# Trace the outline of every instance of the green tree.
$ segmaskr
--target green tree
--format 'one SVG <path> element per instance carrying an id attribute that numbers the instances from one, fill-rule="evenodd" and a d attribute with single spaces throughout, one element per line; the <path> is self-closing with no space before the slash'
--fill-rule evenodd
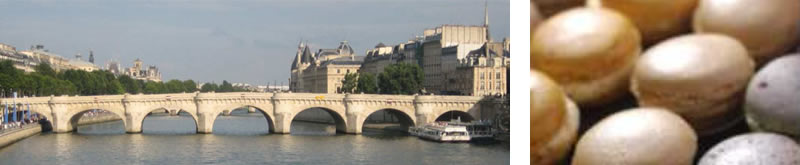
<path id="1" fill-rule="evenodd" d="M 75 85 L 78 94 L 83 95 L 94 95 L 97 91 L 97 82 L 94 76 L 87 72 L 82 70 L 67 70 L 61 75 L 61 79 L 68 81 Z"/>
<path id="2" fill-rule="evenodd" d="M 142 89 L 139 81 L 136 80 L 127 75 L 122 75 L 120 76 L 119 76 L 118 80 L 126 92 L 131 94 L 135 94 L 142 93 Z"/>
<path id="3" fill-rule="evenodd" d="M 13 77 L 23 74 L 23 71 L 20 70 L 15 68 L 13 62 L 14 61 L 7 60 L 4 60 L 0 61 L 0 74 L 4 74 Z"/>
<path id="4" fill-rule="evenodd" d="M 176 93 L 185 92 L 184 86 L 183 82 L 179 80 L 174 79 L 169 81 L 165 84 L 166 90 L 166 92 L 171 93 Z"/>
<path id="5" fill-rule="evenodd" d="M 156 94 L 165 93 L 166 91 L 164 88 L 164 87 L 163 83 L 160 82 L 148 81 L 145 83 L 145 87 L 144 90 L 145 94 Z"/>
<path id="6" fill-rule="evenodd" d="M 359 78 L 357 74 L 355 73 L 346 73 L 344 78 L 342 81 L 342 86 L 340 90 L 340 92 L 345 93 L 351 93 L 355 92 L 356 87 L 358 82 L 357 82 Z"/>
<path id="7" fill-rule="evenodd" d="M 378 85 L 380 89 L 380 93 L 385 94 L 412 94 L 416 93 L 421 89 L 424 78 L 423 71 L 418 65 L 414 64 L 402 63 L 393 64 L 386 67 L 383 72 L 378 75 Z"/>
<path id="8" fill-rule="evenodd" d="M 203 84 L 201 88 L 201 92 L 206 92 L 217 91 L 218 87 L 218 85 L 214 83 L 206 83 L 204 84 Z"/>
<path id="9" fill-rule="evenodd" d="M 231 83 L 230 83 L 225 80 L 223 80 L 223 82 L 219 87 L 219 89 L 215 92 L 234 92 L 234 88 L 233 88 Z"/>
<path id="10" fill-rule="evenodd" d="M 199 89 L 197 89 L 197 85 L 193 80 L 189 79 L 182 82 L 185 90 L 185 92 L 195 92 Z"/>
<path id="11" fill-rule="evenodd" d="M 103 95 L 107 95 L 122 94 L 126 92 L 123 86 L 113 74 L 113 73 L 106 71 L 97 70 L 92 72 L 91 72 L 95 77 L 98 82 L 99 87 L 101 87 L 97 94 Z"/>
<path id="12" fill-rule="evenodd" d="M 356 92 L 361 93 L 374 94 L 378 92 L 378 88 L 377 81 L 374 75 L 369 73 L 362 73 L 358 75 L 357 87 Z"/>
<path id="13" fill-rule="evenodd" d="M 45 76 L 56 77 L 57 77 L 57 72 L 47 63 L 43 63 L 45 62 L 41 63 L 40 63 L 34 68 L 35 72 L 36 72 Z"/>

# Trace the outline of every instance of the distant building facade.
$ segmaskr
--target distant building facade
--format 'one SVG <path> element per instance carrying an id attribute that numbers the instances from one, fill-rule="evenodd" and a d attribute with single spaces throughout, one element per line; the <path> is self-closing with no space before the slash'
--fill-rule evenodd
<path id="1" fill-rule="evenodd" d="M 19 52 L 17 52 L 16 48 L 10 45 L 8 45 L 0 43 L 0 60 L 9 60 L 13 62 L 15 68 L 23 70 L 26 72 L 32 72 L 34 71 L 33 66 L 38 65 L 38 62 L 37 62 L 25 55 Z"/>
<path id="2" fill-rule="evenodd" d="M 421 46 L 422 41 L 420 37 L 419 37 L 400 44 L 388 46 L 380 43 L 373 48 L 374 49 L 367 50 L 365 58 L 363 63 L 360 69 L 360 73 L 368 73 L 376 75 L 381 72 L 383 72 L 384 68 L 389 65 L 404 62 L 402 63 L 420 64 L 420 59 L 417 55 L 421 54 L 422 49 Z"/>
<path id="3" fill-rule="evenodd" d="M 506 95 L 508 91 L 508 70 L 510 63 L 510 58 L 509 51 L 505 49 L 504 43 L 491 42 L 485 44 L 480 48 L 469 52 L 465 58 L 460 60 L 454 72 L 448 76 L 445 82 L 445 91 L 453 94 L 479 96 L 494 95 Z"/>
<path id="4" fill-rule="evenodd" d="M 364 58 L 357 56 L 347 41 L 342 41 L 336 49 L 320 49 L 316 52 L 312 52 L 310 47 L 306 44 L 302 42 L 299 44 L 297 52 L 292 64 L 291 71 L 290 86 L 290 91 L 295 92 L 328 93 L 337 93 L 341 92 L 342 82 L 346 73 L 358 73 Z"/>
<path id="5" fill-rule="evenodd" d="M 134 62 L 133 67 L 127 68 L 124 70 L 123 74 L 126 75 L 130 76 L 132 78 L 141 80 L 150 81 L 160 82 L 162 81 L 161 77 L 161 73 L 156 66 L 149 66 L 146 68 L 143 67 L 143 63 L 140 59 L 136 59 Z M 117 64 L 116 68 L 119 68 L 118 64 Z"/>
<path id="6" fill-rule="evenodd" d="M 82 70 L 90 72 L 101 69 L 93 64 L 82 60 L 78 54 L 75 59 L 71 59 L 63 57 L 54 53 L 52 53 L 45 49 L 43 45 L 37 45 L 31 46 L 30 50 L 18 51 L 12 46 L 4 44 L 0 44 L 0 59 L 11 60 L 15 62 L 15 67 L 26 72 L 34 72 L 34 67 L 42 63 L 48 63 L 54 70 L 59 71 L 71 69 Z"/>

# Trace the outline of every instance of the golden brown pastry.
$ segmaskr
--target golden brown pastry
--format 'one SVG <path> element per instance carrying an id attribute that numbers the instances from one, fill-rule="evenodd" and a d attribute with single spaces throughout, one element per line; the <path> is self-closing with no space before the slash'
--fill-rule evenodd
<path id="1" fill-rule="evenodd" d="M 531 100 L 530 104 L 531 110 L 531 151 L 533 164 L 552 164 L 562 160 L 568 152 L 575 140 L 579 123 L 579 111 L 576 105 L 568 99 L 558 85 L 543 74 L 536 71 L 531 71 L 532 84 L 531 85 Z"/>

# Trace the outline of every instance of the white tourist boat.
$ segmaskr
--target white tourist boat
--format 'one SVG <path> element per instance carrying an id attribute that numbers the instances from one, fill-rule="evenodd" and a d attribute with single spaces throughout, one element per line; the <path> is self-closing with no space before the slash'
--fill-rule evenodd
<path id="1" fill-rule="evenodd" d="M 444 142 L 462 142 L 480 140 L 489 140 L 493 139 L 494 135 L 490 122 L 482 121 L 468 123 L 457 121 L 443 122 L 441 121 L 432 123 L 419 127 L 410 127 L 409 132 L 411 135 L 430 140 Z"/>
<path id="2" fill-rule="evenodd" d="M 420 127 L 413 127 L 409 128 L 409 133 L 412 135 L 417 136 L 421 138 L 435 141 L 446 142 L 460 142 L 469 141 L 470 137 L 467 131 L 466 126 L 460 125 L 451 125 L 447 122 L 436 122 Z"/>

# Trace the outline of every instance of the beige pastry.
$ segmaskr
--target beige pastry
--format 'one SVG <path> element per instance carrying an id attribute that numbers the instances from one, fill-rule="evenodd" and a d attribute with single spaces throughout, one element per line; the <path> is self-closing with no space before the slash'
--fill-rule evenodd
<path id="1" fill-rule="evenodd" d="M 594 7 L 604 7 L 611 8 L 620 12 L 627 16 L 637 27 L 642 34 L 642 39 L 647 46 L 670 37 L 681 34 L 690 32 L 691 28 L 691 20 L 693 11 L 697 4 L 697 0 L 587 0 L 587 6 Z"/>
<path id="2" fill-rule="evenodd" d="M 546 20 L 532 33 L 531 46 L 531 67 L 547 74 L 562 86 L 568 95 L 581 106 L 593 106 L 602 105 L 618 98 L 626 93 L 630 74 L 641 50 L 639 33 L 631 22 L 621 14 L 610 9 L 598 8 L 576 8 L 561 13 Z"/>
<path id="3" fill-rule="evenodd" d="M 701 33 L 720 33 L 732 36 L 741 42 L 745 45 L 756 62 L 761 65 L 778 56 L 794 48 L 796 42 L 798 38 L 800 27 L 800 1 L 796 0 L 699 0 L 698 6 L 694 14 L 693 27 L 694 31 Z"/>
<path id="4" fill-rule="evenodd" d="M 691 127 L 679 116 L 668 110 L 656 108 L 638 108 L 619 112 L 603 119 L 591 128 L 581 137 L 576 146 L 574 156 L 572 160 L 572 165 L 598 165 L 621 164 L 653 164 L 676 165 L 687 165 L 691 164 L 697 148 L 697 137 Z"/>
<path id="5" fill-rule="evenodd" d="M 740 112 L 735 109 L 741 105 L 743 94 L 748 82 L 754 71 L 754 64 L 743 45 L 731 37 L 715 34 L 691 34 L 670 39 L 655 45 L 644 53 L 637 63 L 631 81 L 631 90 L 637 98 L 639 106 L 654 106 L 667 108 L 681 115 L 702 135 L 706 135 L 728 126 L 740 119 Z"/>

